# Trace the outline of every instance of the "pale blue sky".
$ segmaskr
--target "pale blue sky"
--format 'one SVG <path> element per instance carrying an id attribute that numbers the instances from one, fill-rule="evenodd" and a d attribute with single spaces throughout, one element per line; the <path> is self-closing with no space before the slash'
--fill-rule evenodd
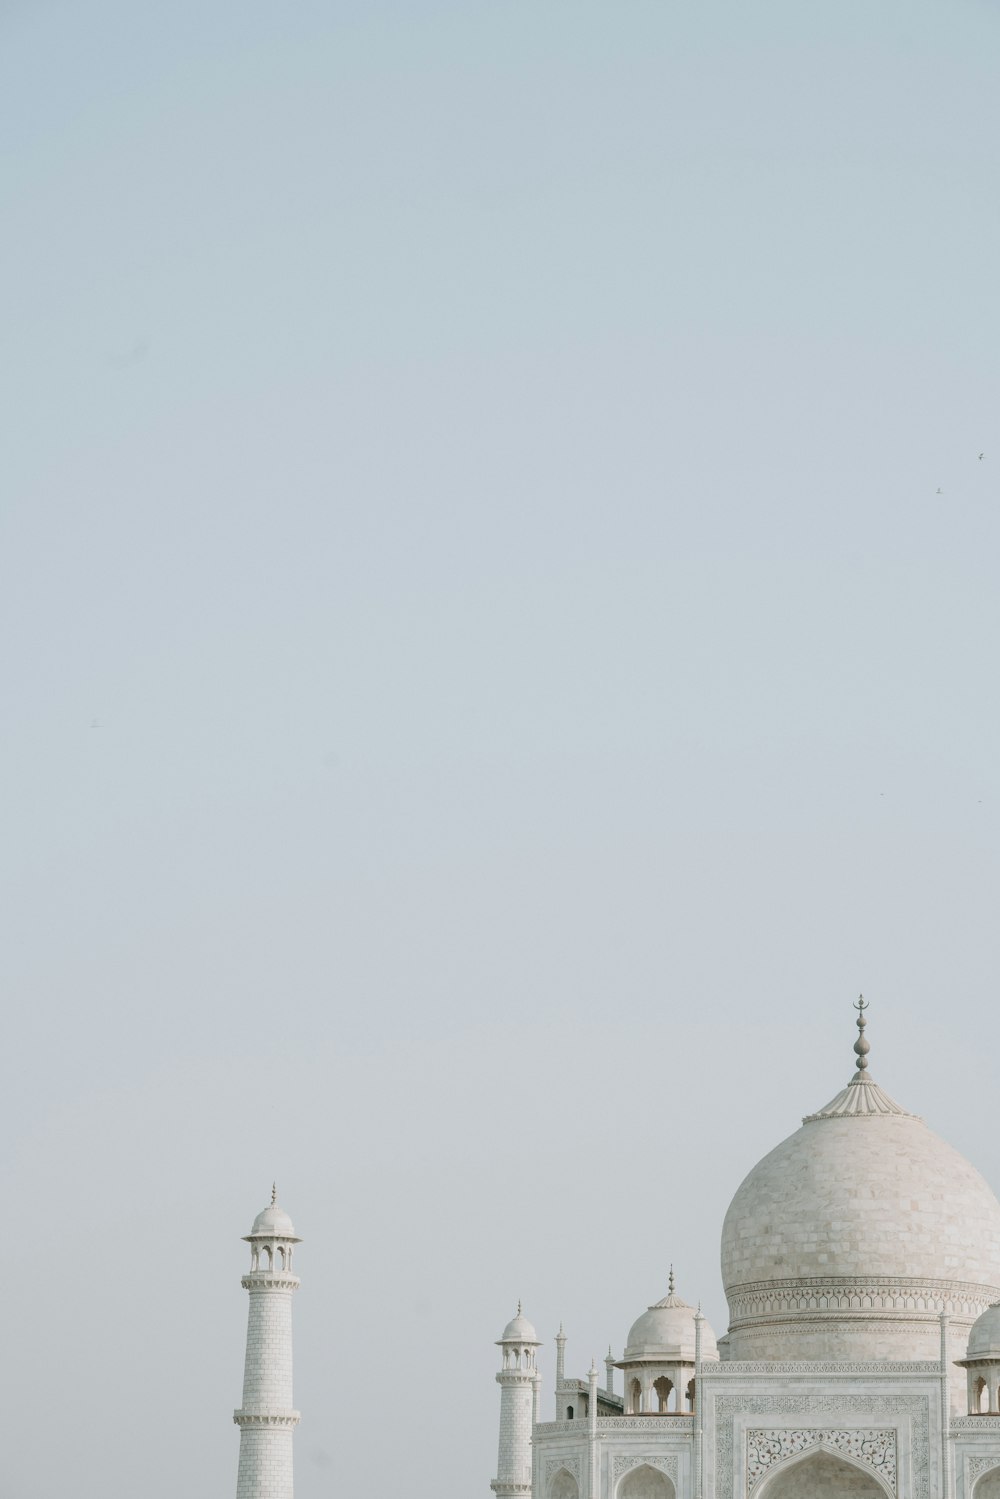
<path id="1" fill-rule="evenodd" d="M 664 1291 L 667 1262 L 723 1332 L 717 1241 L 727 1200 L 754 1161 L 848 1079 L 856 992 L 869 994 L 873 1075 L 1000 1182 L 991 1108 L 997 1059 L 998 644 L 1000 11 L 995 3 L 554 3 L 46 3 L 0 3 L 2 530 L 0 552 L 5 1189 L 17 1226 L 17 1288 L 5 1318 L 5 1434 L 0 1499 L 226 1493 L 234 1484 L 245 1307 L 240 1243 L 274 1176 L 304 1238 L 297 1315 L 298 1499 L 378 1484 L 422 1499 L 489 1491 L 498 1405 L 492 1344 L 519 1296 L 547 1339 L 565 1319 L 575 1373 Z"/>

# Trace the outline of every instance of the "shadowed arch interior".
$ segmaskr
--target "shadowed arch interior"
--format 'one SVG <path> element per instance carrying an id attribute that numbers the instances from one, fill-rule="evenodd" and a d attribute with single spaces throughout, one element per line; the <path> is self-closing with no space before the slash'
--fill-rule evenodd
<path id="1" fill-rule="evenodd" d="M 675 1499 L 675 1489 L 670 1479 L 662 1472 L 645 1463 L 629 1472 L 618 1486 L 617 1499 Z"/>
<path id="2" fill-rule="evenodd" d="M 817 1448 L 802 1457 L 783 1464 L 756 1490 L 755 1499 L 886 1499 L 886 1490 L 874 1475 L 857 1465 L 823 1449 Z M 1000 1499 L 1000 1491 L 990 1498 Z"/>

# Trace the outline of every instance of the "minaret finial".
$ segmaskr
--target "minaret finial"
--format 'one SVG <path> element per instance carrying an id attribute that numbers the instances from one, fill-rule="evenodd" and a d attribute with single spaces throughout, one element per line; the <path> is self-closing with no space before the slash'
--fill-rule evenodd
<path id="1" fill-rule="evenodd" d="M 276 1192 L 276 1182 L 273 1182 L 272 1185 L 271 1202 L 271 1206 L 275 1206 L 277 1201 Z"/>
<path id="2" fill-rule="evenodd" d="M 675 1280 L 673 1263 L 672 1262 L 669 1269 L 668 1284 L 668 1294 L 673 1295 L 675 1291 Z"/>
<path id="3" fill-rule="evenodd" d="M 517 1305 L 517 1316 L 522 1316 L 522 1301 L 519 1297 Z"/>
<path id="4" fill-rule="evenodd" d="M 870 1045 L 864 1035 L 864 1030 L 867 1023 L 863 1013 L 868 1007 L 868 1003 L 864 1000 L 863 995 L 859 995 L 859 999 L 854 1006 L 858 1013 L 857 1025 L 859 1033 L 853 1049 L 858 1059 L 857 1066 L 859 1077 L 868 1067 L 867 1055 L 870 1049 Z"/>

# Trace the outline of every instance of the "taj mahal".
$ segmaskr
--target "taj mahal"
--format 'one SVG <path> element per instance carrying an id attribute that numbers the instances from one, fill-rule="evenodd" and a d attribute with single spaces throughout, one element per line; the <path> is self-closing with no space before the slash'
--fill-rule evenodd
<path id="1" fill-rule="evenodd" d="M 1000 1201 L 975 1168 L 879 1086 L 869 1074 L 864 1000 L 858 1002 L 855 1074 L 845 1086 L 756 1164 L 736 1190 L 722 1226 L 721 1261 L 730 1327 L 720 1338 L 669 1278 L 666 1295 L 645 1309 L 629 1329 L 620 1358 L 608 1351 L 603 1378 L 593 1364 L 583 1378 L 567 1376 L 563 1328 L 556 1337 L 555 1419 L 543 1419 L 538 1335 L 520 1306 L 500 1337 L 499 1453 L 492 1489 L 498 1499 L 1000 1499 Z M 243 1281 L 250 1303 L 243 1404 L 234 1416 L 241 1432 L 237 1499 L 292 1499 L 291 1295 L 298 1283 L 291 1264 L 298 1237 L 274 1199 L 250 1230 L 251 1266 Z"/>

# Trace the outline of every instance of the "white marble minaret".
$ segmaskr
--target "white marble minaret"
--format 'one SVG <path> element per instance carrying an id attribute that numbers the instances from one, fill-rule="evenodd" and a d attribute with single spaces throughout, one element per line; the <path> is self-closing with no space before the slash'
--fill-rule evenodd
<path id="1" fill-rule="evenodd" d="M 532 1488 L 532 1437 L 535 1412 L 535 1351 L 540 1345 L 535 1329 L 522 1314 L 520 1301 L 516 1315 L 506 1327 L 498 1345 L 502 1350 L 502 1367 L 495 1377 L 501 1388 L 501 1411 L 497 1478 L 490 1484 L 499 1499 L 530 1499 Z"/>
<path id="2" fill-rule="evenodd" d="M 300 1282 L 292 1272 L 293 1248 L 299 1241 L 289 1216 L 278 1206 L 273 1188 L 271 1204 L 258 1214 L 246 1240 L 251 1246 L 251 1268 L 241 1283 L 250 1295 L 242 1407 L 233 1413 L 240 1430 L 240 1444 L 237 1499 L 293 1499 L 293 1471 L 292 1438 L 300 1414 L 293 1409 L 291 1299 Z"/>

